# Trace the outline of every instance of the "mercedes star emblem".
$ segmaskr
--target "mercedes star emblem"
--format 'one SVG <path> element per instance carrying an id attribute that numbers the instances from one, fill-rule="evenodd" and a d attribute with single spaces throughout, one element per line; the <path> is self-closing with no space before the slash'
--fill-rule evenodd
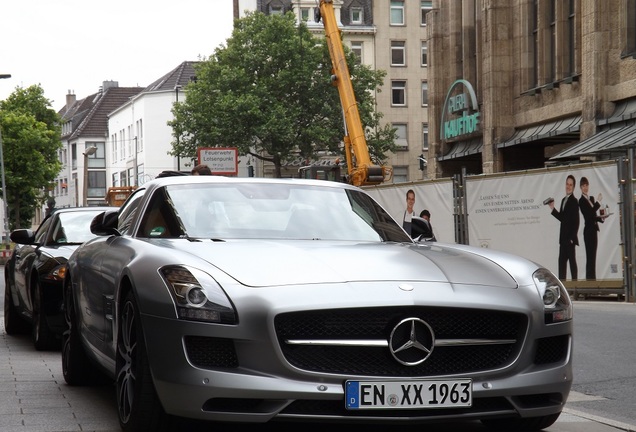
<path id="1" fill-rule="evenodd" d="M 408 366 L 415 366 L 425 361 L 432 353 L 434 346 L 434 333 L 430 325 L 421 319 L 413 317 L 404 319 L 397 324 L 392 331 L 389 340 L 389 348 L 392 355 L 399 363 Z"/>

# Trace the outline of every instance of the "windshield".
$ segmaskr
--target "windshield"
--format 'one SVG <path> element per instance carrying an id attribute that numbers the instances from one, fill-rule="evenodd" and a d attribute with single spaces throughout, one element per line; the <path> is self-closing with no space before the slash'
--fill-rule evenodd
<path id="1" fill-rule="evenodd" d="M 410 241 L 409 237 L 373 199 L 363 192 L 341 188 L 311 186 L 300 184 L 248 183 L 207 184 L 172 185 L 155 191 L 141 224 L 140 234 L 147 237 L 179 237 L 225 239 L 300 239 L 374 241 Z"/>
<path id="2" fill-rule="evenodd" d="M 90 230 L 91 221 L 96 215 L 103 211 L 103 209 L 97 209 L 94 211 L 61 212 L 56 224 L 51 233 L 51 242 L 57 244 L 80 244 L 95 237 Z"/>

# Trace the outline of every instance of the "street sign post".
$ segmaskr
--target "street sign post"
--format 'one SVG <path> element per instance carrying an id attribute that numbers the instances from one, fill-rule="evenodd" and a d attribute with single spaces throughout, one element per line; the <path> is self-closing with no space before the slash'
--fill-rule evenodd
<path id="1" fill-rule="evenodd" d="M 231 147 L 218 147 L 204 148 L 202 147 L 197 150 L 198 163 L 208 165 L 213 175 L 238 175 L 238 149 Z"/>

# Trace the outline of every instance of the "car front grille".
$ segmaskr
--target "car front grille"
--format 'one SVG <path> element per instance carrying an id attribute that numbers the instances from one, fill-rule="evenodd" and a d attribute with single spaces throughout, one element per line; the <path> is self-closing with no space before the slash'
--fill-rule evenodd
<path id="1" fill-rule="evenodd" d="M 501 311 L 430 307 L 382 307 L 376 308 L 342 309 L 285 313 L 277 316 L 275 320 L 276 333 L 284 356 L 289 363 L 302 370 L 325 373 L 389 377 L 410 376 L 430 376 L 469 373 L 500 368 L 511 363 L 519 351 L 528 323 L 525 315 Z M 425 321 L 434 333 L 435 339 L 450 342 L 434 348 L 429 358 L 419 364 L 407 365 L 398 362 L 392 355 L 388 346 L 379 346 L 373 343 L 348 345 L 345 341 L 388 341 L 393 330 L 401 320 L 415 318 Z M 488 341 L 488 343 L 464 343 L 467 341 Z M 312 341 L 308 343 L 290 343 L 290 341 Z M 330 341 L 323 344 L 319 341 Z"/>
<path id="2" fill-rule="evenodd" d="M 539 365 L 562 362 L 566 359 L 569 345 L 569 335 L 562 335 L 539 339 L 537 341 L 537 348 L 534 363 Z"/>
<path id="3" fill-rule="evenodd" d="M 195 336 L 184 336 L 184 344 L 187 356 L 189 360 L 194 366 L 211 369 L 214 368 L 234 368 L 238 367 L 238 358 L 236 354 L 233 341 L 229 339 Z"/>

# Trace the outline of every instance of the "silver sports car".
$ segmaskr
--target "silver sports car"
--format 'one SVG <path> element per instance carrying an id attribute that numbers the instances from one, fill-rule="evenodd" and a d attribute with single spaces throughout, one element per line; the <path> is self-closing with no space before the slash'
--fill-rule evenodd
<path id="1" fill-rule="evenodd" d="M 414 241 L 363 189 L 329 181 L 226 178 L 211 176 L 181 176 L 156 179 L 141 186 L 118 211 L 105 212 L 92 220 L 91 231 L 101 236 L 82 244 L 70 257 L 64 286 L 65 330 L 63 341 L 63 370 L 66 381 L 73 385 L 90 384 L 99 375 L 115 380 L 120 424 L 125 431 L 168 429 L 171 420 L 179 417 L 222 422 L 264 422 L 282 420 L 353 422 L 410 422 L 476 420 L 501 431 L 539 430 L 554 423 L 564 407 L 572 382 L 572 305 L 564 287 L 550 271 L 532 262 L 500 252 L 460 245 Z"/>

